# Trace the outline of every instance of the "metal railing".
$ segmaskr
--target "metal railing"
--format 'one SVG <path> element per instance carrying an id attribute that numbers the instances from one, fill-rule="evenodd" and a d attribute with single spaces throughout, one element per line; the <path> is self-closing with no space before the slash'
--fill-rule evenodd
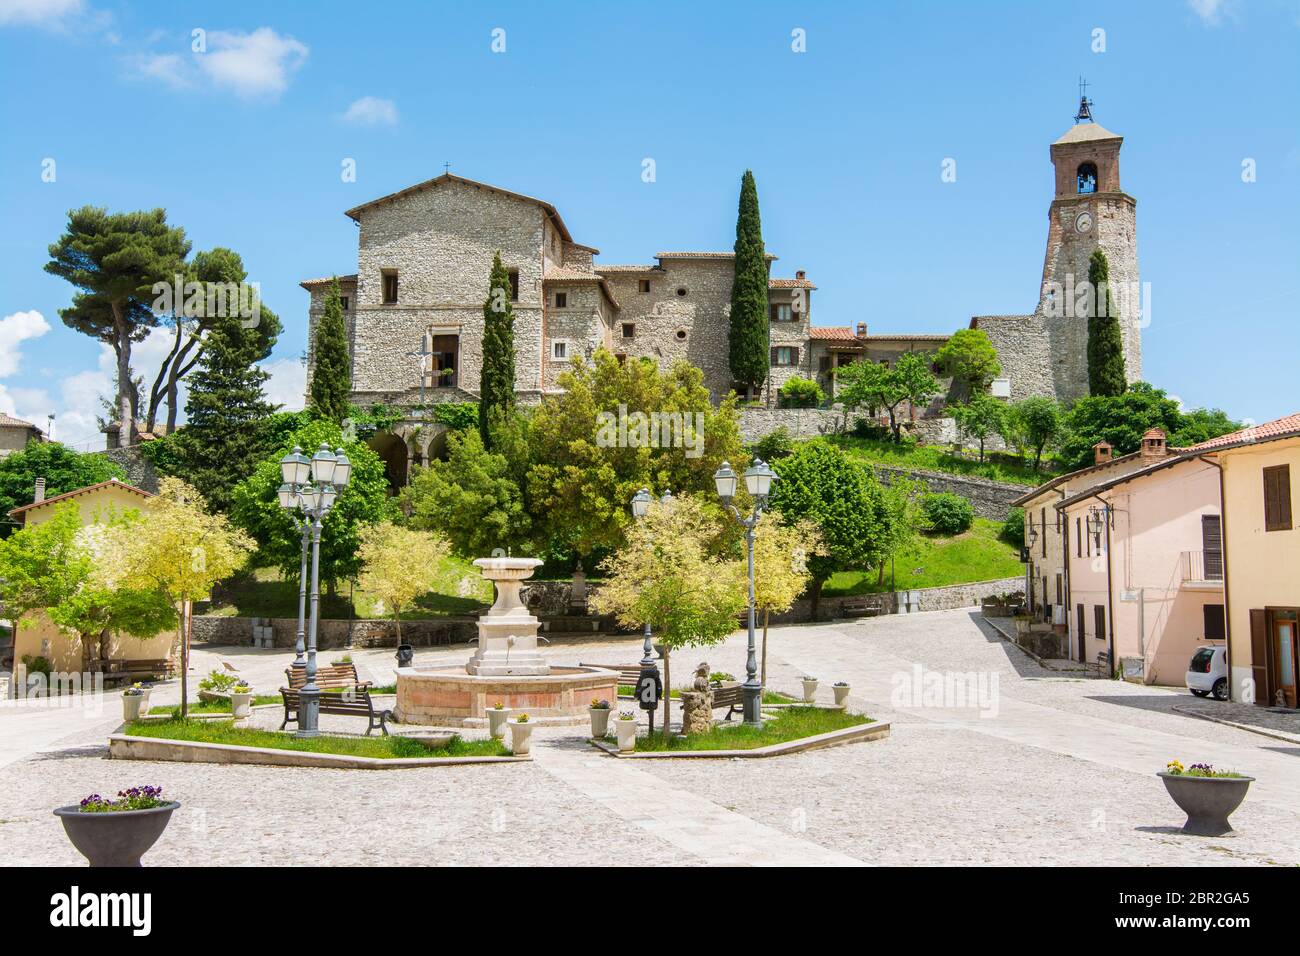
<path id="1" fill-rule="evenodd" d="M 1196 581 L 1223 581 L 1223 556 L 1221 551 L 1210 551 L 1197 550 L 1181 552 L 1181 578 L 1183 582 Z"/>

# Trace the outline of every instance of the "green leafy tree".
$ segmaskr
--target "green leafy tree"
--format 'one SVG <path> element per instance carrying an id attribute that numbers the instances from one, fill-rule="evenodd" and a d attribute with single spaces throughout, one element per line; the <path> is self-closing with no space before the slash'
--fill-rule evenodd
<path id="1" fill-rule="evenodd" d="M 320 554 L 320 575 L 332 593 L 339 581 L 355 577 L 360 568 L 360 532 L 363 527 L 393 517 L 395 509 L 388 496 L 388 484 L 382 459 L 362 441 L 345 440 L 339 426 L 331 421 L 316 418 L 293 433 L 290 438 L 272 452 L 233 489 L 230 515 L 233 523 L 260 544 L 255 560 L 259 565 L 278 568 L 288 577 L 296 578 L 300 567 L 300 535 L 294 528 L 290 515 L 279 506 L 278 489 L 281 483 L 280 459 L 298 445 L 309 458 L 324 442 L 331 450 L 341 446 L 353 464 L 350 480 L 323 521 Z"/>
<path id="2" fill-rule="evenodd" d="M 59 310 L 64 324 L 113 347 L 116 358 L 116 405 L 122 444 L 131 444 L 138 394 L 131 370 L 131 345 L 142 340 L 160 321 L 151 308 L 155 283 L 172 283 L 176 274 L 181 273 L 191 246 L 181 228 L 168 226 L 164 209 L 109 214 L 105 208 L 86 206 L 70 211 L 65 232 L 49 249 L 50 260 L 44 270 L 66 280 L 78 289 L 69 308 Z"/>
<path id="3" fill-rule="evenodd" d="M 394 619 L 397 642 L 401 644 L 401 611 L 418 597 L 436 589 L 444 572 L 444 564 L 451 550 L 446 538 L 432 532 L 403 527 L 387 521 L 361 529 L 359 555 L 363 564 L 358 583 L 362 590 L 381 599 Z"/>
<path id="4" fill-rule="evenodd" d="M 924 353 L 908 353 L 902 354 L 892 366 L 866 361 L 855 362 L 835 370 L 840 385 L 835 398 L 844 404 L 846 414 L 855 407 L 883 408 L 888 412 L 891 431 L 895 442 L 901 442 L 901 425 L 897 412 L 904 401 L 915 407 L 925 406 L 940 390 L 940 383 L 931 371 L 929 356 Z"/>
<path id="5" fill-rule="evenodd" d="M 771 494 L 772 506 L 790 523 L 805 519 L 816 523 L 825 551 L 808 556 L 808 568 L 811 575 L 810 592 L 814 620 L 818 613 L 821 590 L 826 580 L 837 571 L 867 570 L 881 561 L 885 555 L 886 510 L 884 496 L 874 474 L 833 445 L 819 438 L 799 445 L 792 454 L 773 464 L 778 477 Z"/>
<path id="6" fill-rule="evenodd" d="M 925 494 L 922 499 L 922 510 L 929 529 L 937 533 L 950 536 L 963 533 L 971 527 L 975 517 L 973 507 L 969 499 L 953 493 L 941 492 Z"/>
<path id="7" fill-rule="evenodd" d="M 231 506 L 232 475 L 243 476 L 252 471 L 269 453 L 265 421 L 278 407 L 267 400 L 264 386 L 270 375 L 257 363 L 269 356 L 282 326 L 277 316 L 263 305 L 257 323 L 249 325 L 237 316 L 213 318 L 200 355 L 198 369 L 192 376 L 186 408 L 188 423 L 173 439 L 180 459 L 181 475 L 218 511 L 225 513 Z"/>
<path id="8" fill-rule="evenodd" d="M 769 271 L 762 236 L 758 196 L 754 175 L 747 169 L 742 178 L 734 250 L 734 274 L 731 297 L 729 353 L 730 370 L 734 381 L 746 389 L 746 400 L 752 400 L 755 392 L 767 378 L 769 370 L 769 328 L 768 305 Z"/>
<path id="9" fill-rule="evenodd" d="M 882 502 L 882 524 L 878 539 L 880 555 L 877 565 L 877 586 L 883 588 L 885 570 L 889 560 L 911 548 L 918 541 L 924 522 L 922 503 L 925 487 L 922 482 L 896 477 L 887 485 L 881 482 Z"/>
<path id="10" fill-rule="evenodd" d="M 1023 548 L 1025 544 L 1025 512 L 1023 508 L 1013 507 L 1009 510 L 999 533 L 1000 537 L 1018 550 Z"/>
<path id="11" fill-rule="evenodd" d="M 122 467 L 102 454 L 79 453 L 59 443 L 31 441 L 25 449 L 0 459 L 0 517 L 7 517 L 10 510 L 33 503 L 36 478 L 46 479 L 46 497 L 52 497 L 115 478 L 125 481 L 126 475 Z M 0 527 L 12 530 L 12 526 L 0 523 Z"/>
<path id="12" fill-rule="evenodd" d="M 1044 451 L 1062 438 L 1065 427 L 1065 420 L 1060 405 L 1054 400 L 1047 397 L 1037 396 L 1024 399 L 1008 407 L 1003 422 L 1002 434 L 1007 443 L 1019 449 L 1022 457 L 1033 456 L 1034 469 L 1038 471 Z"/>
<path id="13" fill-rule="evenodd" d="M 521 547 L 528 539 L 531 523 L 516 475 L 506 455 L 485 450 L 477 430 L 450 432 L 447 439 L 448 455 L 446 461 L 432 461 L 428 467 L 418 469 L 411 483 L 403 492 L 403 502 L 413 528 L 445 533 L 456 553 L 469 558 L 491 555 L 498 548 L 509 550 Z"/>
<path id="14" fill-rule="evenodd" d="M 90 566 L 89 558 L 76 542 L 76 534 L 80 526 L 78 507 L 70 501 L 46 521 L 25 527 L 0 542 L 0 606 L 17 630 L 31 614 L 65 603 L 73 596 L 89 574 Z"/>
<path id="15" fill-rule="evenodd" d="M 613 614 L 624 627 L 637 628 L 648 622 L 657 641 L 665 647 L 665 678 L 668 674 L 670 651 L 677 648 L 711 646 L 721 643 L 735 629 L 738 616 L 747 603 L 746 583 L 740 562 L 710 553 L 710 544 L 718 534 L 716 514 L 695 497 L 681 496 L 667 503 L 652 502 L 646 515 L 628 528 L 626 543 L 600 564 L 607 581 L 592 595 L 591 604 L 598 613 Z M 664 729 L 667 734 L 670 697 L 667 679 L 664 690 Z"/>
<path id="16" fill-rule="evenodd" d="M 964 328 L 955 332 L 935 355 L 935 364 L 942 374 L 947 375 L 960 384 L 966 395 L 971 396 L 985 392 L 996 377 L 1002 373 L 996 350 L 985 331 L 978 329 Z"/>
<path id="17" fill-rule="evenodd" d="M 1094 396 L 1114 396 L 1123 394 L 1127 386 L 1124 353 L 1118 305 L 1109 285 L 1109 264 L 1104 251 L 1098 247 L 1091 255 L 1089 265 L 1089 282 L 1094 292 L 1094 303 L 1088 321 L 1087 357 L 1090 394 Z"/>
<path id="18" fill-rule="evenodd" d="M 309 391 L 309 406 L 318 417 L 337 425 L 342 423 L 348 413 L 351 388 L 350 365 L 338 277 L 334 277 L 326 297 L 324 310 L 316 325 L 312 354 L 312 373 Z"/>
<path id="19" fill-rule="evenodd" d="M 949 410 L 960 434 L 965 440 L 978 442 L 980 463 L 985 459 L 985 445 L 988 438 L 1002 432 L 1007 408 L 1006 404 L 983 392 L 975 392 L 966 403 L 951 406 Z"/>
<path id="20" fill-rule="evenodd" d="M 494 256 L 488 295 L 483 308 L 484 320 L 482 369 L 480 381 L 479 432 L 484 448 L 493 448 L 492 425 L 510 414 L 515 402 L 515 378 L 514 319 L 509 275 L 497 252 Z"/>

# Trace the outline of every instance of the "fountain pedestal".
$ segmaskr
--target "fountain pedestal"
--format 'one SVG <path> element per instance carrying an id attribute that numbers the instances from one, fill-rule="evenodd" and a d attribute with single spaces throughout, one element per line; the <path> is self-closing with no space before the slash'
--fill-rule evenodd
<path id="1" fill-rule="evenodd" d="M 551 673 L 550 667 L 538 650 L 537 637 L 539 622 L 522 603 L 519 593 L 523 582 L 543 563 L 540 559 L 522 558 L 480 558 L 472 562 L 496 587 L 496 601 L 478 623 L 478 648 L 465 667 L 467 674 L 483 676 L 544 676 Z"/>

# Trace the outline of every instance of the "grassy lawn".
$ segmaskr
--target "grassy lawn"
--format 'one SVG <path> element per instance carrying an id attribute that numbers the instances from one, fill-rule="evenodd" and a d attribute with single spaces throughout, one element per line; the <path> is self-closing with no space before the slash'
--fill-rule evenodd
<path id="1" fill-rule="evenodd" d="M 870 463 L 901 467 L 912 467 L 1031 486 L 1035 486 L 1049 479 L 1053 473 L 1046 462 L 1041 471 L 1034 471 L 1031 461 L 1026 463 L 1015 457 L 1001 453 L 986 454 L 984 462 L 952 454 L 946 446 L 897 445 L 891 442 L 847 435 L 831 436 L 830 440 L 852 456 Z"/>
<path id="2" fill-rule="evenodd" d="M 272 749 L 388 759 L 421 757 L 510 756 L 510 750 L 496 740 L 465 740 L 457 735 L 446 748 L 432 749 L 413 739 L 396 736 L 388 737 L 361 737 L 323 736 L 306 739 L 297 738 L 287 733 L 234 727 L 233 722 L 217 721 L 184 721 L 175 719 L 167 722 L 138 722 L 128 725 L 124 732 L 129 735 L 162 739 L 256 747 Z"/>
<path id="3" fill-rule="evenodd" d="M 896 588 L 891 588 L 889 569 L 886 567 L 883 585 L 877 584 L 879 571 L 835 573 L 823 588 L 823 596 L 847 596 L 907 589 L 934 587 L 1017 576 L 1023 572 L 1017 549 L 999 537 L 1001 525 L 987 519 L 976 518 L 971 530 L 956 536 L 925 536 L 912 548 L 898 555 L 894 562 Z"/>
<path id="4" fill-rule="evenodd" d="M 286 581 L 276 569 L 260 568 L 249 574 L 230 579 L 216 588 L 210 602 L 196 602 L 195 614 L 223 616 L 296 618 L 298 613 L 299 583 L 296 575 Z M 432 592 L 417 598 L 413 605 L 402 611 L 402 620 L 417 620 L 472 613 L 489 605 L 492 598 L 491 586 L 470 563 L 454 557 L 448 560 L 447 579 L 456 583 L 448 585 L 445 593 Z M 392 616 L 378 599 L 343 582 L 335 596 L 326 595 L 322 582 L 321 609 L 323 617 L 333 619 L 380 619 Z"/>
<path id="5" fill-rule="evenodd" d="M 686 738 L 665 738 L 658 733 L 653 737 L 637 737 L 636 751 L 654 751 L 748 750 L 873 722 L 870 718 L 837 710 L 808 707 L 792 707 L 771 716 L 765 716 L 764 726 L 758 730 L 740 724 L 733 727 L 717 727 L 708 733 L 693 735 Z"/>

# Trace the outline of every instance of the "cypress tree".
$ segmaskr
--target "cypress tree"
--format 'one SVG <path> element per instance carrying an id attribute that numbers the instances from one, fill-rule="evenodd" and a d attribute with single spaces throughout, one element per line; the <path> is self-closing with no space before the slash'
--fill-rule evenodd
<path id="1" fill-rule="evenodd" d="M 1105 253 L 1099 248 L 1092 253 L 1089 265 L 1089 281 L 1094 293 L 1093 315 L 1088 318 L 1087 358 L 1090 395 L 1097 396 L 1115 396 L 1123 394 L 1127 388 L 1125 362 L 1118 306 L 1109 286 L 1109 266 Z"/>
<path id="2" fill-rule="evenodd" d="M 739 203 L 734 252 L 734 275 L 731 300 L 729 353 L 730 368 L 734 382 L 745 387 L 748 399 L 753 397 L 753 393 L 767 378 L 769 369 L 768 270 L 764 252 L 757 190 L 752 171 L 747 170 L 743 175 Z"/>
<path id="3" fill-rule="evenodd" d="M 309 393 L 309 407 L 317 417 L 341 424 L 347 415 L 351 388 L 350 366 L 339 286 L 335 276 L 326 298 L 324 311 L 316 326 L 313 348 L 313 370 Z"/>
<path id="4" fill-rule="evenodd" d="M 490 280 L 488 296 L 484 304 L 483 354 L 480 386 L 479 431 L 485 449 L 492 447 L 490 428 L 492 424 L 508 415 L 515 402 L 515 360 L 510 279 L 498 252 L 494 257 Z"/>

